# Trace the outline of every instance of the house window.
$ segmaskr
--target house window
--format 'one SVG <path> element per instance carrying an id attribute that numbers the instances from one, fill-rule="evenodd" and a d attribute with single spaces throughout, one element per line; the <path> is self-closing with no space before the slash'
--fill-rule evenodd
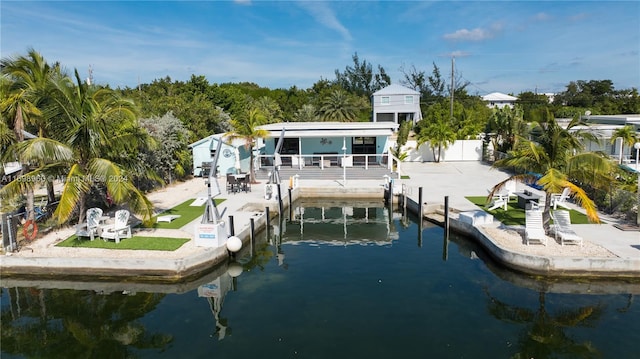
<path id="1" fill-rule="evenodd" d="M 382 96 L 381 99 L 381 105 L 389 105 L 390 103 L 390 97 L 388 96 Z"/>
<path id="2" fill-rule="evenodd" d="M 414 103 L 413 96 L 409 95 L 406 95 L 404 101 L 405 104 L 412 104 Z"/>

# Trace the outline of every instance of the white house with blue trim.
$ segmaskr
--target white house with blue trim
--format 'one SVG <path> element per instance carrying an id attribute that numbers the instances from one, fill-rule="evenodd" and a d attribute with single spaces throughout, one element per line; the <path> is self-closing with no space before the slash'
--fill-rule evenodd
<path id="1" fill-rule="evenodd" d="M 239 172 L 248 172 L 250 165 L 250 154 L 242 139 L 237 139 L 230 141 L 224 138 L 224 134 L 214 134 L 193 143 L 188 146 L 192 150 L 193 164 L 193 176 L 200 176 L 206 175 L 215 154 L 218 141 L 222 140 L 221 153 L 218 160 L 218 174 L 234 173 L 239 165 Z"/>

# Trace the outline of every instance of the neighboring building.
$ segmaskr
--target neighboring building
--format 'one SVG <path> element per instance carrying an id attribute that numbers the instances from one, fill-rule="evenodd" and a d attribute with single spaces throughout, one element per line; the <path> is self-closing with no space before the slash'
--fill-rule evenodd
<path id="1" fill-rule="evenodd" d="M 244 145 L 244 141 L 240 139 L 230 142 L 223 141 L 221 148 L 221 153 L 218 160 L 218 175 L 237 171 L 244 172 L 249 172 L 249 151 Z M 208 171 L 215 155 L 217 144 L 225 134 L 215 134 L 202 139 L 187 146 L 192 149 L 193 165 L 193 176 L 204 176 L 208 175 Z"/>
<path id="2" fill-rule="evenodd" d="M 588 126 L 576 126 L 575 129 L 587 130 L 591 132 L 599 138 L 599 142 L 594 142 L 590 141 L 585 144 L 585 151 L 600 151 L 618 160 L 622 157 L 622 162 L 627 164 L 635 161 L 635 149 L 630 145 L 621 146 L 621 140 L 616 140 L 613 144 L 611 141 L 614 132 L 618 129 L 628 125 L 634 127 L 636 131 L 636 135 L 640 140 L 640 114 L 633 114 L 629 115 L 591 115 L 582 117 L 588 124 Z M 559 120 L 557 122 L 565 125 L 569 123 L 569 119 L 565 121 Z M 623 152 L 621 154 L 621 147 Z"/>
<path id="3" fill-rule="evenodd" d="M 373 93 L 372 99 L 373 111 L 372 122 L 390 122 L 398 124 L 404 121 L 410 121 L 414 125 L 423 118 L 420 107 L 420 92 L 395 84 L 393 84 Z"/>
<path id="4" fill-rule="evenodd" d="M 507 106 L 513 108 L 518 98 L 513 96 L 497 92 L 495 92 L 482 96 L 483 102 L 484 100 L 489 108 L 497 108 L 501 109 Z"/>

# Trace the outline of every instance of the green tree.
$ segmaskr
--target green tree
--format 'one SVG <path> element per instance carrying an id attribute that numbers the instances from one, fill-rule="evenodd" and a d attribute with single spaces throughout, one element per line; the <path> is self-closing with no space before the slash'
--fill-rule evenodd
<path id="1" fill-rule="evenodd" d="M 615 144 L 618 139 L 621 139 L 621 144 L 619 162 L 621 165 L 623 161 L 624 146 L 627 145 L 631 147 L 637 142 L 637 135 L 634 127 L 630 125 L 623 126 L 625 127 L 618 128 L 613 132 L 610 141 L 611 144 Z"/>
<path id="2" fill-rule="evenodd" d="M 83 223 L 89 191 L 95 186 L 104 185 L 115 203 L 127 203 L 133 212 L 142 216 L 144 222 L 150 221 L 153 214 L 153 205 L 134 185 L 130 175 L 128 157 L 122 157 L 121 153 L 135 153 L 141 148 L 148 146 L 148 138 L 136 130 L 140 128 L 136 120 L 137 112 L 133 102 L 119 97 L 113 90 L 83 83 L 76 70 L 75 74 L 76 82 L 75 86 L 67 77 L 54 82 L 59 93 L 55 115 L 51 118 L 56 120 L 58 136 L 62 137 L 64 141 L 42 138 L 31 139 L 15 145 L 13 151 L 25 162 L 37 161 L 41 166 L 18 178 L 0 190 L 0 195 L 11 196 L 17 194 L 29 178 L 38 178 L 49 169 L 64 167 L 68 169 L 59 204 L 54 213 L 54 217 L 61 223 L 67 222 L 77 209 L 79 213 L 79 221 Z"/>
<path id="3" fill-rule="evenodd" d="M 322 102 L 322 105 L 319 110 L 319 116 L 322 121 L 327 121 L 350 122 L 357 120 L 358 108 L 354 101 L 345 90 L 333 90 Z"/>
<path id="4" fill-rule="evenodd" d="M 317 110 L 315 106 L 311 104 L 305 104 L 300 108 L 296 111 L 293 117 L 293 121 L 300 122 L 313 122 L 318 120 Z"/>
<path id="5" fill-rule="evenodd" d="M 250 154 L 250 180 L 252 183 L 256 183 L 254 167 L 254 151 L 257 140 L 268 136 L 268 131 L 258 128 L 260 126 L 266 124 L 265 116 L 257 109 L 247 109 L 244 114 L 231 120 L 232 132 L 228 132 L 224 137 L 230 140 L 241 139 L 245 141 L 245 148 L 249 150 Z"/>
<path id="6" fill-rule="evenodd" d="M 378 71 L 374 73 L 372 65 L 365 60 L 360 61 L 358 54 L 356 53 L 352 56 L 353 62 L 353 66 L 347 66 L 342 74 L 339 70 L 335 70 L 336 79 L 335 83 L 348 92 L 360 96 L 370 98 L 374 92 L 391 84 L 391 80 L 382 66 L 378 65 Z"/>
<path id="7" fill-rule="evenodd" d="M 273 99 L 267 96 L 264 96 L 252 101 L 250 105 L 251 107 L 256 109 L 262 113 L 265 117 L 265 123 L 271 123 L 280 122 L 283 120 L 283 116 L 282 111 L 278 103 Z"/>
<path id="8" fill-rule="evenodd" d="M 576 126 L 585 124 L 578 118 L 574 118 L 565 129 L 554 120 L 541 124 L 535 124 L 532 133 L 539 134 L 532 141 L 521 137 L 518 141 L 516 148 L 510 152 L 507 158 L 497 161 L 492 165 L 497 168 L 515 169 L 518 173 L 501 182 L 494 187 L 489 197 L 500 191 L 506 182 L 513 179 L 523 181 L 536 181 L 534 173 L 542 174 L 541 178 L 537 179 L 537 183 L 542 186 L 545 192 L 545 205 L 543 211 L 544 230 L 549 231 L 551 194 L 561 192 L 565 187 L 569 188 L 576 203 L 584 208 L 590 221 L 598 223 L 599 219 L 594 202 L 578 184 L 587 184 L 597 188 L 603 188 L 611 182 L 612 164 L 606 157 L 598 153 L 590 152 L 584 152 L 583 140 L 598 141 L 590 132 L 580 131 Z"/>
<path id="9" fill-rule="evenodd" d="M 404 78 L 400 83 L 421 93 L 421 102 L 427 106 L 441 101 L 445 98 L 446 91 L 446 81 L 444 80 L 438 67 L 434 61 L 431 75 L 427 76 L 425 71 L 419 70 L 413 65 L 407 70 L 403 67 L 401 68 Z"/>
<path id="10" fill-rule="evenodd" d="M 26 56 L 8 57 L 0 61 L 1 71 L 6 80 L 6 88 L 3 83 L 3 94 L 0 109 L 6 116 L 14 119 L 14 131 L 17 141 L 24 141 L 23 131 L 30 126 L 35 129 L 40 137 L 45 137 L 50 122 L 45 113 L 46 108 L 51 104 L 54 91 L 52 84 L 53 80 L 62 76 L 59 63 L 51 65 L 45 61 L 41 54 L 33 49 L 29 49 Z M 27 202 L 26 206 L 29 219 L 34 219 L 34 189 L 32 185 L 26 185 L 22 188 L 26 193 Z M 50 203 L 55 201 L 53 186 L 52 182 L 47 180 L 48 196 Z M 31 164 L 23 163 L 25 169 Z M 50 177 L 45 175 L 45 179 Z"/>
<path id="11" fill-rule="evenodd" d="M 153 138 L 157 146 L 143 153 L 143 159 L 154 172 L 160 174 L 165 182 L 172 183 L 174 179 L 179 179 L 184 177 L 190 167 L 191 159 L 191 154 L 188 148 L 188 144 L 189 132 L 180 120 L 173 115 L 174 114 L 170 112 L 161 117 L 154 117 L 140 120 L 140 124 Z"/>
<path id="12" fill-rule="evenodd" d="M 447 149 L 450 145 L 454 143 L 456 139 L 456 135 L 451 126 L 451 121 L 443 119 L 438 119 L 432 122 L 431 122 L 425 127 L 421 128 L 419 133 L 417 135 L 417 142 L 418 148 L 423 144 L 427 142 L 434 155 L 435 161 L 440 162 L 442 151 Z"/>
<path id="13" fill-rule="evenodd" d="M 524 122 L 522 109 L 519 105 L 515 105 L 514 108 L 507 106 L 499 109 L 495 108 L 489 119 L 486 131 L 487 132 L 496 134 L 491 138 L 495 150 L 505 153 L 514 148 L 518 139 L 524 136 L 527 130 L 527 124 Z"/>

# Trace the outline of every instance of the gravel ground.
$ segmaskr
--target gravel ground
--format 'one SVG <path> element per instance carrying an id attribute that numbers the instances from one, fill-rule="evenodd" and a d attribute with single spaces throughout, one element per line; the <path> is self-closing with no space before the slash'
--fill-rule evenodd
<path id="1" fill-rule="evenodd" d="M 524 230 L 520 229 L 502 226 L 486 226 L 482 228 L 492 238 L 493 242 L 501 247 L 514 252 L 541 256 L 582 257 L 605 258 L 615 258 L 617 256 L 605 248 L 585 240 L 582 246 L 572 244 L 563 246 L 552 236 L 548 236 L 547 245 L 533 244 L 528 245 L 524 244 Z"/>

